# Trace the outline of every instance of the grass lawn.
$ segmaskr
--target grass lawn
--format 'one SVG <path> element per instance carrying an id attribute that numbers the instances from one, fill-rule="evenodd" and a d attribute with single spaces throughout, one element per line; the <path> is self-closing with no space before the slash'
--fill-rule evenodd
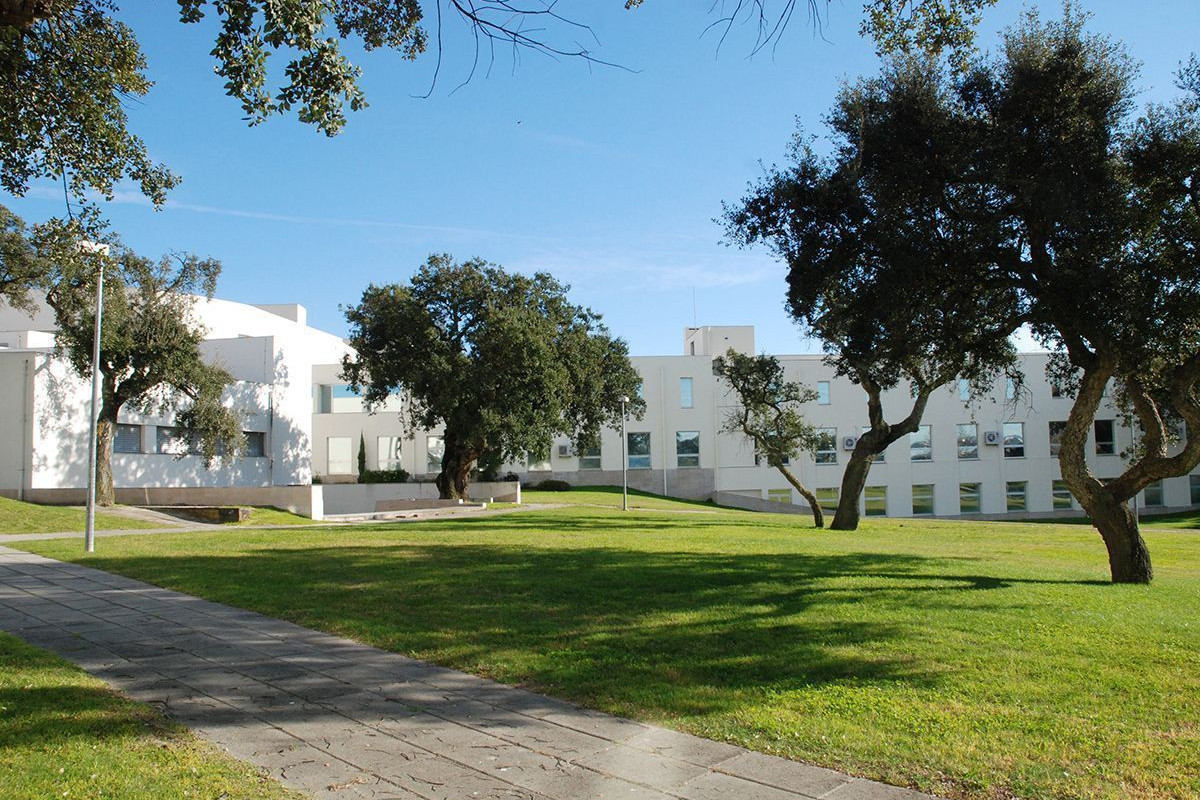
<path id="1" fill-rule="evenodd" d="M 857 533 L 816 531 L 805 517 L 738 512 L 668 513 L 575 505 L 556 509 L 360 528 L 236 531 L 107 539 L 102 552 L 85 557 L 78 542 L 30 542 L 36 552 L 97 566 L 612 711 L 745 746 L 959 798 L 1184 798 L 1200 793 L 1200 533 L 1165 529 L 1145 530 L 1158 575 L 1152 587 L 1109 585 L 1103 546 L 1095 532 L 1081 526 L 869 519 Z"/>
<path id="2" fill-rule="evenodd" d="M 0 497 L 0 534 L 35 533 L 78 531 L 82 537 L 85 527 L 85 510 L 80 507 L 46 506 Z M 131 518 L 99 509 L 96 516 L 96 530 L 144 529 L 163 527 L 160 523 Z"/>
<path id="3" fill-rule="evenodd" d="M 564 492 L 529 490 L 522 490 L 522 501 L 528 503 L 562 504 L 600 506 L 618 509 L 622 507 L 622 491 L 620 487 L 602 486 L 583 486 Z M 670 499 L 636 490 L 629 490 L 628 495 L 629 508 L 636 510 L 702 510 L 717 511 L 722 509 L 708 502 Z"/>
<path id="4" fill-rule="evenodd" d="M 226 755 L 167 720 L 147 706 L 124 699 L 109 690 L 104 683 L 44 651 L 29 646 L 5 634 L 0 634 L 0 796 L 8 800 L 44 800 L 48 798 L 113 798 L 117 800 L 150 800 L 175 799 L 299 800 L 303 797 L 260 775 L 253 768 Z"/>

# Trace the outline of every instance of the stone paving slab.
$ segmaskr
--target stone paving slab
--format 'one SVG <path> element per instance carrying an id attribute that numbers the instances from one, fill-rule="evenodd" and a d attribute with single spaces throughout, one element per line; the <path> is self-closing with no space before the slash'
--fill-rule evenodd
<path id="1" fill-rule="evenodd" d="M 76 663 L 137 700 L 147 702 L 280 781 L 318 798 L 334 800 L 898 800 L 930 800 L 926 795 L 616 717 L 238 609 L 109 574 L 0 546 L 0 628 Z"/>

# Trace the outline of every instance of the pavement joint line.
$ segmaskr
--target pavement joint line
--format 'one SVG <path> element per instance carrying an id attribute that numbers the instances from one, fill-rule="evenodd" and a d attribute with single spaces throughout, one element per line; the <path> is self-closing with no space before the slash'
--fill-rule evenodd
<path id="1" fill-rule="evenodd" d="M 590 795 L 666 798 L 706 797 L 730 787 L 732 800 L 893 797 L 929 798 L 918 793 L 612 716 L 282 621 L 74 564 L 65 564 L 0 545 L 0 629 L 29 636 L 33 644 L 55 651 L 144 702 L 150 702 L 219 745 L 250 754 L 246 759 L 298 789 L 325 796 L 359 776 L 390 793 L 433 800 L 465 800 L 481 791 L 546 800 L 569 800 Z M 321 763 L 281 757 L 301 746 Z M 292 744 L 271 756 L 271 738 Z M 826 793 L 814 794 L 821 781 L 837 782 Z M 771 768 L 760 773 L 752 768 L 761 762 Z"/>

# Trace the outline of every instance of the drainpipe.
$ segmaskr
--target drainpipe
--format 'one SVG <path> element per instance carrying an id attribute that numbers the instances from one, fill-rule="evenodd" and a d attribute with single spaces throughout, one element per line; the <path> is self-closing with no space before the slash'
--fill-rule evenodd
<path id="1" fill-rule="evenodd" d="M 660 431 L 662 436 L 663 446 L 662 450 L 663 466 L 663 479 L 662 492 L 664 496 L 668 496 L 668 484 L 667 471 L 669 463 L 665 421 L 665 408 L 668 391 L 665 385 L 665 368 L 660 365 Z"/>

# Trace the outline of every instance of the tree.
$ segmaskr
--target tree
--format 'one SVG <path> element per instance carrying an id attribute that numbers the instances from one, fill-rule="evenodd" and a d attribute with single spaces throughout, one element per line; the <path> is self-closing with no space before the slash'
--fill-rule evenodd
<path id="1" fill-rule="evenodd" d="M 31 290 L 43 285 L 51 272 L 51 266 L 39 253 L 29 238 L 29 234 L 23 221 L 4 206 L 0 206 L 0 301 L 18 309 L 32 311 L 35 305 Z"/>
<path id="2" fill-rule="evenodd" d="M 359 305 L 345 309 L 354 354 L 343 361 L 343 376 L 356 391 L 361 391 L 367 409 L 376 408 L 392 394 L 403 391 L 408 402 L 407 423 L 413 430 L 443 427 L 444 453 L 437 482 L 441 498 L 467 498 L 471 469 L 481 456 L 498 451 L 514 461 L 544 449 L 556 434 L 571 435 L 581 447 L 596 442 L 601 425 L 619 426 L 622 396 L 630 397 L 629 407 L 639 418 L 646 407 L 635 391 L 641 380 L 629 361 L 626 343 L 610 336 L 597 314 L 567 302 L 567 288 L 545 272 L 529 277 L 511 273 L 477 258 L 456 264 L 449 255 L 433 255 L 405 285 L 368 286 Z"/>
<path id="3" fill-rule="evenodd" d="M 803 485 L 789 468 L 788 463 L 802 452 L 816 450 L 821 438 L 816 429 L 804 419 L 799 407 L 817 398 L 815 390 L 796 382 L 786 381 L 782 365 L 775 357 L 767 355 L 750 356 L 731 350 L 713 360 L 713 372 L 729 385 L 740 406 L 727 411 L 722 431 L 746 435 L 754 443 L 757 455 L 766 459 L 810 505 L 816 528 L 824 527 L 823 511 L 813 492 Z"/>
<path id="4" fill-rule="evenodd" d="M 233 378 L 224 370 L 204 362 L 199 347 L 204 330 L 191 318 L 197 291 L 211 298 L 221 264 L 192 256 L 166 256 L 156 262 L 140 257 L 111 239 L 112 256 L 80 252 L 78 227 L 50 225 L 37 228 L 33 235 L 40 256 L 55 265 L 56 273 L 46 292 L 46 302 L 54 311 L 57 323 L 56 350 L 81 378 L 91 377 L 97 268 L 95 258 L 106 258 L 100 355 L 101 403 L 98 413 L 96 496 L 100 506 L 115 503 L 111 457 L 115 428 L 121 410 L 129 405 L 147 413 L 177 409 L 176 420 L 188 443 L 187 451 L 198 452 L 209 465 L 219 456 L 231 459 L 244 445 L 239 415 L 222 404 L 222 393 Z"/>
<path id="5" fill-rule="evenodd" d="M 363 482 L 363 477 L 367 470 L 367 460 L 365 444 L 365 434 L 360 432 L 360 441 L 357 456 L 357 473 L 359 482 Z"/>
<path id="6" fill-rule="evenodd" d="M 150 91 L 146 62 L 133 31 L 117 18 L 113 0 L 0 0 L 0 163 L 0 184 L 11 194 L 21 196 L 35 178 L 62 181 L 69 202 L 85 203 L 90 190 L 111 198 L 115 183 L 129 178 L 158 206 L 180 179 L 151 158 L 143 141 L 128 129 L 123 103 Z M 325 2 L 268 2 L 264 0 L 177 0 L 180 22 L 193 25 L 212 12 L 220 22 L 212 51 L 226 94 L 237 100 L 251 126 L 294 109 L 298 118 L 332 137 L 344 127 L 347 108 L 358 111 L 368 104 L 359 84 L 361 70 L 342 53 L 342 42 L 352 42 L 366 50 L 387 49 L 413 61 L 434 44 L 440 70 L 443 40 L 442 6 L 437 4 L 432 33 L 426 26 L 427 3 L 420 0 L 329 0 Z M 495 59 L 497 46 L 604 64 L 574 38 L 587 27 L 561 15 L 555 4 L 534 0 L 502 0 L 492 3 L 452 0 L 446 5 L 465 26 L 472 40 L 473 65 Z M 915 48 L 923 50 L 968 46 L 980 9 L 996 0 L 871 0 L 865 31 L 875 36 L 884 50 Z M 757 22 L 756 50 L 778 40 L 797 4 L 791 0 L 777 4 L 778 14 L 768 14 L 769 3 L 738 0 L 713 23 L 727 34 L 736 22 Z M 269 68 L 278 53 L 288 59 L 280 86 L 270 87 Z M 814 26 L 821 26 L 821 2 L 808 0 Z M 626 9 L 640 6 L 642 0 L 626 0 Z"/>
<path id="7" fill-rule="evenodd" d="M 984 168 L 994 181 L 993 199 L 1002 213 L 1002 267 L 1027 298 L 1033 331 L 1057 349 L 1056 377 L 1074 396 L 1059 455 L 1063 478 L 1105 541 L 1113 582 L 1147 583 L 1153 578 L 1151 559 L 1128 500 L 1154 481 L 1191 472 L 1200 462 L 1200 270 L 1196 255 L 1200 237 L 1200 72 L 1194 59 L 1180 76 L 1186 96 L 1173 106 L 1153 108 L 1131 123 L 1136 69 L 1119 44 L 1084 32 L 1085 17 L 1069 10 L 1062 21 L 1043 23 L 1034 13 L 1005 37 L 1005 51 L 964 83 L 963 93 L 988 132 Z M 1092 474 L 1085 460 L 1088 433 L 1108 383 L 1115 384 L 1117 401 L 1141 432 L 1122 475 L 1104 481 Z M 1186 434 L 1173 455 L 1175 420 L 1186 421 Z"/>
<path id="8" fill-rule="evenodd" d="M 803 328 L 823 341 L 829 364 L 864 388 L 867 396 L 867 422 L 846 465 L 832 529 L 853 530 L 859 524 L 859 501 L 873 461 L 895 441 L 917 430 L 929 397 L 938 388 L 962 377 L 980 388 L 1016 361 L 1007 336 L 1019 323 L 1015 289 L 991 275 L 995 220 L 973 165 L 977 139 L 974 123 L 963 115 L 937 64 L 927 59 L 896 59 L 879 78 L 861 81 L 842 91 L 828 121 L 834 135 L 834 156 L 819 157 L 801 132 L 794 140 L 789 168 L 774 168 L 736 205 L 725 209 L 729 238 L 745 246 L 762 242 L 789 266 L 787 308 Z M 908 384 L 911 402 L 898 421 L 887 422 L 883 393 Z"/>

